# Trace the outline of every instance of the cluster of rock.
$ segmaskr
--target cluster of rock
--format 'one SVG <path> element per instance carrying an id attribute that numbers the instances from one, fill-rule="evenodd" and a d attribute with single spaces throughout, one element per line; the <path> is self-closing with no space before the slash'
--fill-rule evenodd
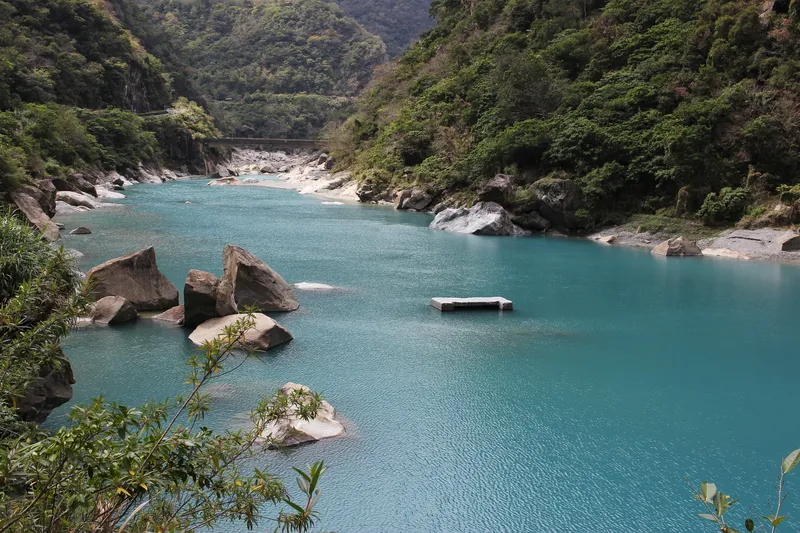
<path id="1" fill-rule="evenodd" d="M 511 175 L 498 174 L 478 189 L 477 202 L 470 207 L 457 205 L 448 192 L 437 193 L 417 187 L 390 191 L 369 183 L 362 184 L 356 192 L 361 202 L 370 203 L 381 203 L 392 202 L 397 210 L 429 211 L 437 216 L 430 227 L 439 230 L 482 235 L 520 235 L 532 232 L 544 232 L 552 229 L 569 232 L 582 228 L 586 224 L 581 214 L 584 204 L 582 191 L 578 185 L 568 179 L 545 178 L 528 185 L 517 185 Z M 444 199 L 437 203 L 437 198 Z"/>
<path id="2" fill-rule="evenodd" d="M 627 246 L 638 246 L 651 248 L 652 255 L 676 257 L 693 257 L 702 256 L 745 260 L 754 259 L 795 262 L 800 261 L 800 235 L 796 231 L 764 228 L 755 230 L 727 230 L 716 237 L 697 242 L 681 236 L 659 241 L 656 235 L 645 233 L 634 233 L 626 232 L 612 233 L 605 231 L 591 237 L 594 241 L 604 244 L 618 243 Z M 651 242 L 656 242 L 655 247 Z"/>
<path id="3" fill-rule="evenodd" d="M 130 170 L 124 177 L 116 172 L 100 172 L 76 173 L 63 177 L 41 179 L 22 186 L 8 195 L 10 201 L 32 226 L 39 230 L 47 241 L 54 242 L 60 239 L 59 227 L 51 219 L 56 215 L 90 210 L 115 205 L 106 201 L 125 198 L 121 191 L 133 183 L 159 183 L 179 177 L 170 170 L 153 170 L 142 167 L 137 170 Z M 85 230 L 75 234 L 88 234 Z"/>

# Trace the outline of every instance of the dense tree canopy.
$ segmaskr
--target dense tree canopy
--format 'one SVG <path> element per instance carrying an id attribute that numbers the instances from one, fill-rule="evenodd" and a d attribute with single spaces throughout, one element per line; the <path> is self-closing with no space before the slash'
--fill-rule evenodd
<path id="1" fill-rule="evenodd" d="M 438 191 L 472 190 L 499 171 L 511 172 L 522 185 L 546 177 L 572 178 L 583 189 L 591 222 L 613 221 L 633 212 L 674 214 L 678 192 L 683 189 L 689 211 L 710 220 L 737 220 L 755 203 L 771 197 L 800 180 L 800 127 L 798 107 L 800 103 L 800 1 L 764 2 L 729 0 L 435 0 L 432 8 L 438 25 L 375 82 L 360 101 L 358 113 L 347 123 L 340 152 L 365 180 L 390 186 L 414 182 Z"/>
<path id="2" fill-rule="evenodd" d="M 400 56 L 420 35 L 424 31 L 433 26 L 433 19 L 429 16 L 430 0 L 336 0 L 337 4 L 350 16 L 354 18 L 369 31 L 380 36 L 386 44 L 390 57 Z"/>
<path id="3" fill-rule="evenodd" d="M 193 71 L 192 79 L 197 88 L 209 99 L 213 110 L 232 126 L 245 126 L 257 136 L 304 136 L 317 129 L 329 116 L 327 109 L 320 109 L 319 98 L 291 98 L 286 95 L 312 95 L 332 98 L 330 105 L 336 113 L 341 107 L 341 98 L 356 96 L 370 80 L 374 67 L 386 61 L 385 47 L 380 38 L 367 32 L 354 20 L 346 16 L 336 5 L 320 0 L 262 1 L 258 2 L 230 0 L 211 2 L 200 0 L 138 0 L 152 22 L 172 36 L 176 47 L 181 47 Z M 320 115 L 309 120 L 291 120 L 292 115 L 307 116 L 312 110 Z"/>

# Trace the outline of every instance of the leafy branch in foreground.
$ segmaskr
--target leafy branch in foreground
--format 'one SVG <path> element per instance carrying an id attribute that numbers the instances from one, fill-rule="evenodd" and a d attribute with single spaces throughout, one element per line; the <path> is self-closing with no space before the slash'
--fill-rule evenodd
<path id="1" fill-rule="evenodd" d="M 212 526 L 221 521 L 244 521 L 249 530 L 265 518 L 264 503 L 285 504 L 298 509 L 280 479 L 246 462 L 262 450 L 262 433 L 269 424 L 284 416 L 290 406 L 307 418 L 314 418 L 319 407 L 317 398 L 272 396 L 262 399 L 251 413 L 250 429 L 217 433 L 204 426 L 194 429 L 209 409 L 209 399 L 201 393 L 204 386 L 242 364 L 241 341 L 255 321 L 250 312 L 203 348 L 203 357 L 191 358 L 187 382 L 193 388 L 188 396 L 162 402 L 151 402 L 135 409 L 97 399 L 87 406 L 74 408 L 70 416 L 71 424 L 49 435 L 36 432 L 0 441 L 0 532 L 22 532 L 92 531 L 96 532 L 191 531 Z M 277 520 L 283 531 L 307 531 L 317 518 L 310 500 L 298 515 L 281 513 Z M 301 473 L 316 484 L 323 470 L 321 463 L 310 467 L 310 474 Z M 316 491 L 309 482 L 309 492 Z"/>
<path id="2" fill-rule="evenodd" d="M 785 491 L 785 478 L 800 462 L 800 448 L 792 452 L 782 461 L 780 475 L 776 486 L 777 494 L 774 508 L 772 502 L 768 502 L 769 513 L 760 517 L 754 513 L 755 518 L 746 517 L 745 528 L 748 532 L 758 531 L 764 533 L 774 533 L 779 525 L 783 523 L 787 517 L 781 514 L 781 509 L 788 495 Z M 703 481 L 698 489 L 687 481 L 696 499 L 702 502 L 708 512 L 698 514 L 699 517 L 714 523 L 721 533 L 739 533 L 739 531 L 726 523 L 725 513 L 739 500 L 733 500 L 730 496 L 720 492 L 715 484 Z"/>

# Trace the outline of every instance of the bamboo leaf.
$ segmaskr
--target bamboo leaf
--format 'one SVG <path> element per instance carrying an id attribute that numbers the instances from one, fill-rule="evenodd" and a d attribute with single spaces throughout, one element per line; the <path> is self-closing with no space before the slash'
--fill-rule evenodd
<path id="1" fill-rule="evenodd" d="M 714 516 L 710 514 L 704 513 L 700 513 L 702 514 L 698 514 L 699 517 L 704 519 L 707 520 L 716 522 L 717 520 L 718 519 Z"/>
<path id="2" fill-rule="evenodd" d="M 782 467 L 783 474 L 787 474 L 793 470 L 800 462 L 800 449 L 797 449 L 792 452 L 783 460 Z"/>

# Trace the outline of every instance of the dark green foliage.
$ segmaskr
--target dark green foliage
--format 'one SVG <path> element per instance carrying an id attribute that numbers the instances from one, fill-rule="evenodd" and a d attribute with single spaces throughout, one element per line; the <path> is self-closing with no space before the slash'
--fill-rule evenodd
<path id="1" fill-rule="evenodd" d="M 213 2 L 198 0 L 137 0 L 152 22 L 173 37 L 173 43 L 193 67 L 192 81 L 209 100 L 211 108 L 224 124 L 230 124 L 229 134 L 238 126 L 253 136 L 306 136 L 314 133 L 329 119 L 341 116 L 342 100 L 338 98 L 326 100 L 319 97 L 353 97 L 370 81 L 374 68 L 386 60 L 385 46 L 379 38 L 369 33 L 333 4 L 319 0 L 271 0 L 252 2 L 228 0 Z"/>
<path id="2" fill-rule="evenodd" d="M 743 188 L 733 189 L 727 187 L 722 189 L 719 193 L 709 193 L 697 215 L 707 223 L 712 224 L 736 222 L 743 216 L 749 203 L 748 192 Z"/>
<path id="3" fill-rule="evenodd" d="M 433 19 L 429 16 L 430 0 L 337 0 L 336 2 L 346 14 L 354 18 L 370 32 L 381 36 L 386 45 L 388 53 L 392 57 L 400 55 L 424 31 L 433 26 Z"/>
<path id="4" fill-rule="evenodd" d="M 743 187 L 752 173 L 770 177 L 754 199 L 776 194 L 776 186 L 800 182 L 800 27 L 788 9 L 762 13 L 762 3 L 737 0 L 478 0 L 468 3 L 452 0 L 436 0 L 431 7 L 438 24 L 365 91 L 354 117 L 344 126 L 339 157 L 364 179 L 379 172 L 389 184 L 408 182 L 407 166 L 421 185 L 472 190 L 496 172 L 507 172 L 528 183 L 557 172 L 581 185 L 593 222 L 613 221 L 636 212 L 652 213 L 672 210 L 682 187 L 700 202 L 708 193 Z M 724 214 L 708 215 L 728 222 L 745 212 L 736 193 L 725 201 Z M 447 182 L 433 179 L 432 166 Z"/>
<path id="5" fill-rule="evenodd" d="M 22 102 L 54 102 L 66 105 L 93 108 L 112 106 L 140 111 L 163 108 L 171 101 L 171 90 L 160 61 L 148 53 L 104 11 L 105 0 L 0 0 L 0 77 L 0 110 L 7 110 Z"/>

